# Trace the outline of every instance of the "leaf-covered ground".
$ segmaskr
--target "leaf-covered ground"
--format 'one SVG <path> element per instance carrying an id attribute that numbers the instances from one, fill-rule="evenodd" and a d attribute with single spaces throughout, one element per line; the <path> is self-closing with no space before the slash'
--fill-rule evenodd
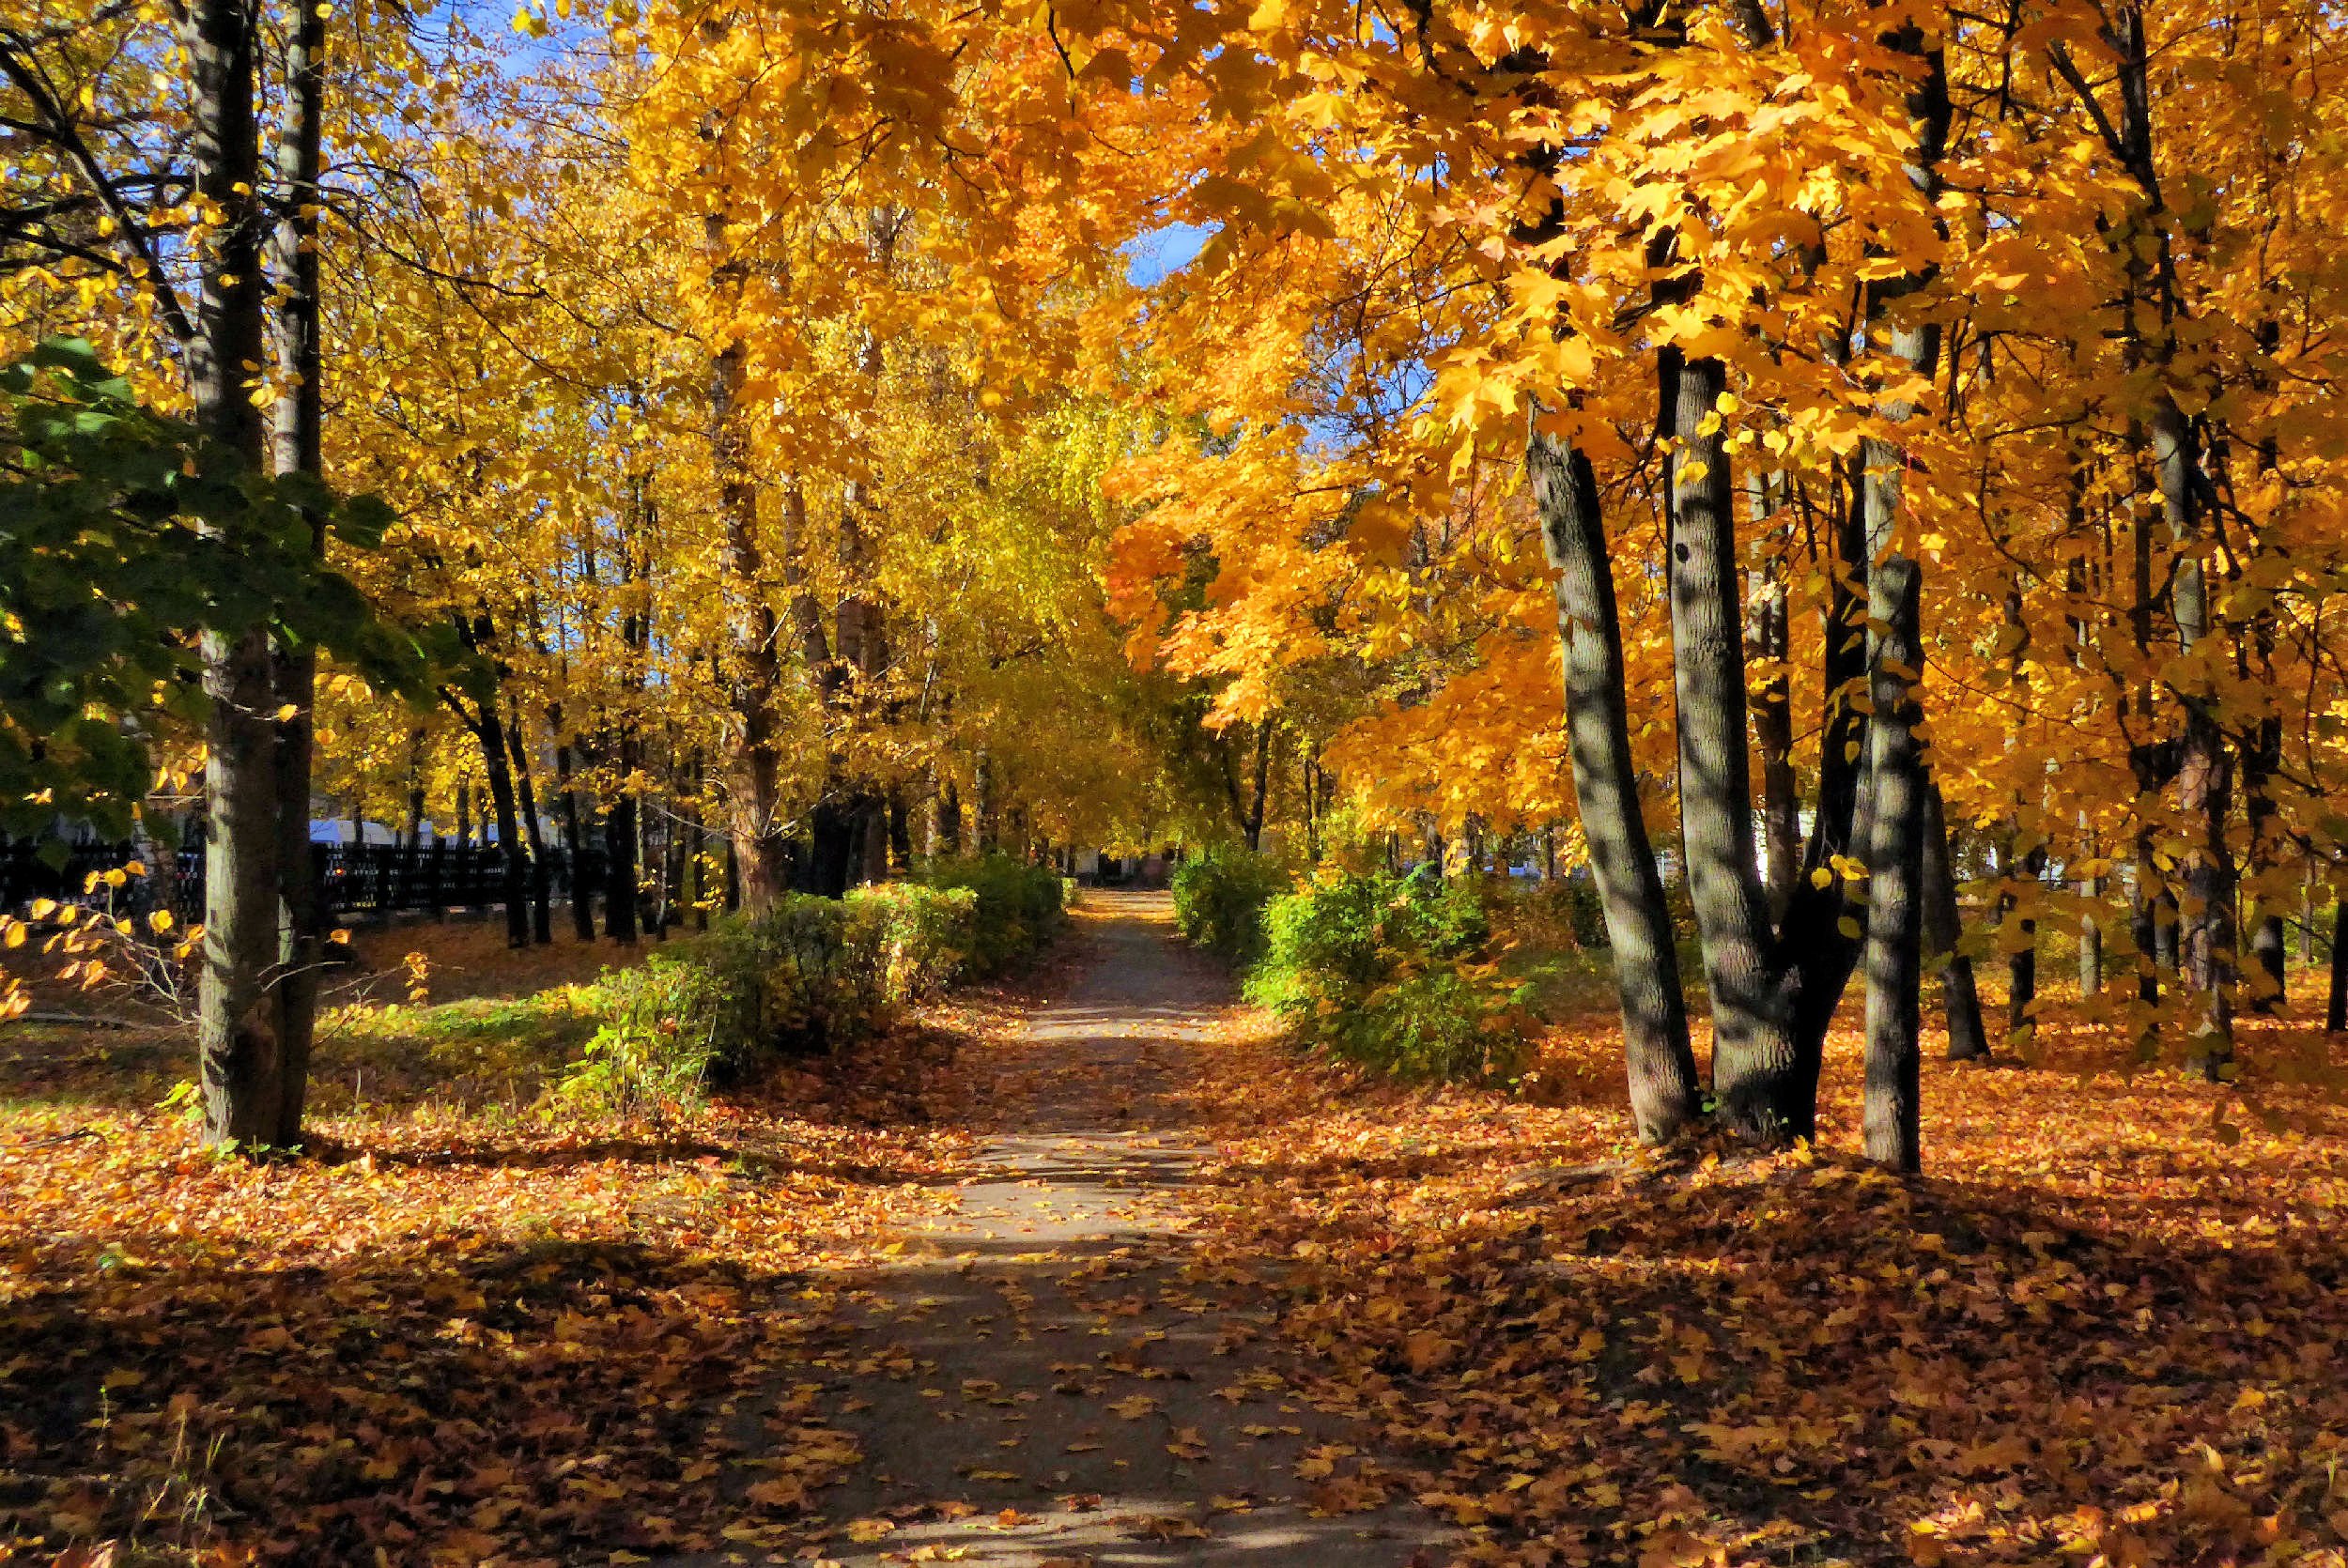
<path id="1" fill-rule="evenodd" d="M 165 1037 L 17 1025 L 0 1041 L 0 1561 L 368 1563 L 1350 1561 L 1344 1542 L 1301 1557 L 1266 1520 L 1377 1522 L 1412 1498 L 1454 1541 L 1420 1562 L 2341 1564 L 2348 1524 L 2340 1205 L 2348 1193 L 2348 1125 L 2314 1097 L 2265 1093 L 2273 1124 L 2213 1116 L 2223 1091 L 2170 1076 L 2083 1077 L 2077 1063 L 1927 1069 L 1927 1177 L 1903 1184 L 1856 1162 L 1855 1042 L 1835 1042 L 1822 1151 L 1756 1159 L 1718 1147 L 1654 1160 L 1624 1145 L 1611 1018 L 1594 1010 L 1548 1040 L 1539 1105 L 1483 1092 L 1397 1090 L 1298 1061 L 1244 1011 L 1181 1024 L 1164 1007 L 1088 1003 L 1098 929 L 1025 993 L 967 997 L 873 1052 L 656 1128 L 549 1111 L 535 1096 L 578 1040 L 565 992 L 483 973 L 461 1003 L 348 1020 L 320 1075 L 326 1160 L 260 1168 L 209 1159 L 154 1100 L 179 1061 Z M 1166 1166 L 1128 1199 L 1115 1162 L 1073 1177 L 1003 1161 L 1004 1140 L 1044 1131 L 1120 1148 L 1136 1115 Z M 1034 1391 L 957 1367 L 1032 1332 L 1053 1340 Z M 1141 1041 L 1132 1081 L 1114 1053 L 1058 1056 L 1052 1019 Z M 1127 1454 L 1158 1490 L 1140 1513 L 1104 1502 Z M 2309 1050 L 2304 1032 L 2251 1030 L 2252 1068 Z M 969 1238 L 1000 1205 L 1034 1238 Z M 1146 1212 L 1143 1242 L 1082 1237 Z M 981 1440 L 996 1461 L 930 1451 Z"/>
<path id="2" fill-rule="evenodd" d="M 1219 1053 L 1199 1096 L 1222 1118 L 1228 1155 L 1213 1247 L 1281 1291 L 1287 1330 L 1321 1358 L 1317 1395 L 1363 1415 L 1425 1463 L 1421 1499 L 1479 1535 L 1475 1562 L 2341 1563 L 2348 1532 L 2348 1314 L 2341 1219 L 2348 1193 L 2348 1123 L 2320 1101 L 2270 1093 L 2280 1132 L 2213 1133 L 2219 1089 L 2170 1077 L 2082 1077 L 2075 1066 L 1927 1068 L 1926 1178 L 1907 1184 L 1840 1153 L 1858 1144 L 1857 1039 L 1835 1039 L 1820 1150 L 1758 1160 L 1717 1147 L 1656 1161 L 1624 1146 L 1606 1019 L 1551 1038 L 1543 1070 L 1567 1102 L 1545 1109 L 1469 1093 L 1410 1094 L 1350 1084 L 1242 1038 Z M 2310 1042 L 2270 1029 L 2265 1052 L 2294 1059 Z"/>
<path id="3" fill-rule="evenodd" d="M 521 991 L 533 973 L 488 959 L 464 966 L 474 941 L 442 936 L 439 982 L 466 995 L 455 1004 L 348 1017 L 327 1031 L 314 1102 L 325 1159 L 259 1167 L 202 1153 L 183 1117 L 154 1103 L 188 1063 L 184 1039 L 161 1031 L 0 1029 L 0 1560 L 185 1562 L 600 1563 L 685 1547 L 788 1545 L 808 1496 L 858 1458 L 808 1378 L 809 1347 L 829 1330 L 839 1265 L 887 1245 L 912 1218 L 947 1207 L 968 1138 L 925 1114 L 952 1041 L 941 1029 L 910 1030 L 851 1068 L 786 1074 L 759 1092 L 662 1125 L 621 1124 L 544 1106 L 537 1096 L 584 1033 L 565 990 Z M 554 978 L 583 979 L 614 950 L 556 948 Z"/>

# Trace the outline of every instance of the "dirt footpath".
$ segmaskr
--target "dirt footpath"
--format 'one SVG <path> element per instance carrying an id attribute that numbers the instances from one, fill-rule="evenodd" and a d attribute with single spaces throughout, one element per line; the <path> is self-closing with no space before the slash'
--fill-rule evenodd
<path id="1" fill-rule="evenodd" d="M 1164 895 L 1090 893 L 1077 925 L 1084 954 L 1065 992 L 965 1066 L 977 1077 L 986 1170 L 964 1191 L 959 1212 L 905 1239 L 903 1261 L 857 1283 L 850 1340 L 833 1365 L 851 1384 L 844 1419 L 867 1456 L 851 1479 L 817 1502 L 834 1525 L 824 1558 L 854 1566 L 939 1560 L 1052 1568 L 1140 1564 L 1250 1564 L 1382 1568 L 1446 1560 L 1439 1529 L 1408 1500 L 1354 1512 L 1379 1490 L 1351 1430 L 1291 1394 L 1267 1313 L 1249 1286 L 1211 1276 L 1185 1238 L 1203 1201 L 1202 1145 L 1181 1102 L 1195 1053 L 1210 1048 L 1231 1000 L 1229 978 L 1176 940 Z"/>

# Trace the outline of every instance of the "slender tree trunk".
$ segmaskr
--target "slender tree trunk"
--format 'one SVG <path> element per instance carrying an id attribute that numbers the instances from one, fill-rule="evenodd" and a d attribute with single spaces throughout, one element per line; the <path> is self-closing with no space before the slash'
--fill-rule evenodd
<path id="1" fill-rule="evenodd" d="M 1252 776 L 1252 791 L 1244 826 L 1246 845 L 1251 852 L 1260 851 L 1268 793 L 1273 720 L 1268 712 L 1257 724 Z"/>
<path id="2" fill-rule="evenodd" d="M 2348 896 L 2336 896 L 2329 961 L 2325 1024 L 2326 1032 L 2337 1034 L 2348 1031 Z"/>
<path id="3" fill-rule="evenodd" d="M 316 5 L 300 8 L 284 51 L 287 126 L 276 158 L 280 213 L 271 238 L 277 302 L 275 361 L 283 390 L 274 409 L 273 465 L 278 474 L 303 474 L 323 483 L 319 258 L 317 249 L 327 11 Z M 316 651 L 306 645 L 276 647 L 270 671 L 278 713 L 276 778 L 281 920 L 279 968 L 273 997 L 282 1079 L 271 1143 L 284 1149 L 301 1145 L 328 914 L 322 907 L 309 832 L 315 735 Z M 324 529 L 313 518 L 310 544 L 314 555 L 323 555 Z"/>
<path id="4" fill-rule="evenodd" d="M 506 737 L 513 771 L 515 793 L 529 857 L 532 940 L 538 945 L 551 945 L 550 867 L 535 794 L 533 775 L 529 763 L 528 749 L 518 711 L 509 710 Z"/>
<path id="5" fill-rule="evenodd" d="M 1527 465 L 1550 563 L 1558 573 L 1554 588 L 1568 722 L 1568 751 L 1579 814 L 1606 922 L 1623 1021 L 1626 1062 L 1634 1126 L 1643 1144 L 1664 1143 L 1700 1115 L 1701 1086 L 1690 1041 L 1684 993 L 1665 896 L 1644 819 L 1629 735 L 1620 625 L 1594 470 L 1583 452 L 1542 430 L 1537 407 L 1528 434 Z"/>
<path id="6" fill-rule="evenodd" d="M 1762 845 L 1764 876 L 1772 921 L 1783 920 L 1802 873 L 1799 789 L 1793 760 L 1794 732 L 1787 660 L 1790 645 L 1784 561 L 1773 539 L 1769 555 L 1748 574 L 1746 634 L 1749 656 L 1765 662 L 1766 669 L 1756 695 L 1753 718 L 1755 739 L 1762 760 Z M 1772 484 L 1768 476 L 1756 474 L 1747 480 L 1755 528 L 1766 525 L 1771 514 Z"/>
<path id="7" fill-rule="evenodd" d="M 1943 859 L 1947 843 L 1927 794 L 1922 746 L 1915 732 L 1922 720 L 1921 561 L 1907 553 L 1904 494 L 1906 449 L 1888 438 L 1866 441 L 1865 508 L 1869 575 L 1870 662 L 1868 908 L 1866 962 L 1864 1142 L 1868 1158 L 1908 1173 L 1921 1169 L 1920 1074 L 1920 999 L 1925 839 L 1939 826 Z M 1943 57 L 1910 25 L 1890 35 L 1885 42 L 1922 58 L 1927 69 L 1907 105 L 1919 143 L 1906 172 L 1919 199 L 1929 204 L 1938 190 L 1936 171 L 1951 115 Z M 1939 328 L 1927 321 L 1895 321 L 1888 334 L 1891 356 L 1925 382 L 1935 377 L 1939 358 Z M 1869 312 L 1894 310 L 1932 284 L 1930 268 L 1876 286 Z M 1916 414 L 1912 404 L 1895 397 L 1879 409 L 1887 424 L 1902 425 Z"/>
<path id="8" fill-rule="evenodd" d="M 1868 1158 L 1908 1173 L 1920 1169 L 1920 1011 L 1923 840 L 1926 811 L 1919 746 L 1913 733 L 1920 717 L 1915 693 L 1922 668 L 1919 564 L 1898 550 L 1895 479 L 1887 519 L 1878 519 L 1877 500 L 1870 499 L 1871 533 L 1883 538 L 1871 576 L 1871 619 L 1883 624 L 1877 650 L 1869 736 L 1872 801 L 1866 960 L 1864 1145 Z M 1901 461 L 1901 453 L 1888 442 L 1871 441 L 1874 463 Z"/>
<path id="9" fill-rule="evenodd" d="M 557 740 L 556 752 L 557 776 L 561 790 L 562 831 L 570 870 L 570 905 L 575 935 L 581 943 L 594 942 L 595 935 L 592 885 L 588 877 L 588 861 L 578 791 L 574 780 L 572 749 L 567 741 Z M 549 709 L 549 724 L 558 738 L 564 732 L 560 706 Z"/>
<path id="10" fill-rule="evenodd" d="M 2015 919 L 2019 943 L 2008 953 L 2008 1039 L 2023 1040 L 2033 1024 L 2037 985 L 2036 919 L 2025 913 Z M 2009 841 L 2007 873 L 2010 882 L 2030 884 L 2033 889 L 2044 869 L 2045 851 L 2036 847 L 2016 858 Z M 2009 911 L 2028 909 L 2034 899 L 2034 893 L 2011 893 L 2007 899 Z"/>
<path id="11" fill-rule="evenodd" d="M 484 698 L 477 715 L 467 713 L 454 699 L 450 699 L 477 741 L 483 759 L 491 807 L 497 825 L 504 918 L 509 947 L 520 948 L 531 945 L 531 928 L 528 898 L 529 871 L 521 841 L 513 776 L 510 769 L 504 729 L 498 717 L 494 698 Z"/>
<path id="12" fill-rule="evenodd" d="M 1971 960 L 1959 949 L 1962 933 L 1952 848 L 1941 793 L 1937 782 L 1928 782 L 1926 791 L 1923 877 L 1925 944 L 1939 959 L 1939 976 L 1949 1035 L 1948 1059 L 1957 1061 L 1985 1059 L 1990 1053 Z"/>
<path id="13" fill-rule="evenodd" d="M 268 634 L 258 629 L 234 638 L 208 633 L 202 642 L 203 683 L 208 698 L 206 790 L 207 877 L 198 1038 L 205 1142 L 214 1145 L 266 1146 L 279 1140 L 287 1108 L 281 1022 L 271 992 L 281 956 L 281 837 L 275 688 Z M 266 222 L 261 203 L 255 16 L 243 0 L 193 0 L 183 14 L 182 40 L 192 78 L 192 141 L 195 196 L 222 219 L 196 249 L 200 291 L 196 331 L 187 353 L 195 424 L 255 473 L 263 468 L 263 431 L 246 382 L 266 358 L 262 256 Z"/>

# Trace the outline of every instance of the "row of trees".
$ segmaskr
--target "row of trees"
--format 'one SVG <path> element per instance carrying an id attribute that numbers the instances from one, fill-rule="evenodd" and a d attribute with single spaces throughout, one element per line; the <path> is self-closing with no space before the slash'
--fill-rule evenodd
<path id="1" fill-rule="evenodd" d="M 1129 607 L 1156 613 L 1201 550 L 1218 562 L 1207 607 L 1166 613 L 1160 646 L 1174 668 L 1223 677 L 1226 712 L 1276 714 L 1376 674 L 1323 734 L 1328 765 L 1385 809 L 1522 824 L 1573 812 L 1607 910 L 1640 1130 L 1664 1139 L 1697 1115 L 1699 1082 L 1655 848 L 1686 865 L 1712 1015 L 1711 1090 L 1726 1120 L 1763 1141 L 1810 1132 L 1825 1032 L 1854 974 L 1864 978 L 1869 1153 L 1915 1166 L 1920 967 L 1955 921 L 1952 867 L 1981 869 L 2027 1029 L 2036 930 L 2073 929 L 2089 1002 L 2142 1061 L 2167 1054 L 2232 1077 L 2234 1014 L 2280 993 L 2284 914 L 2340 880 L 2340 643 L 2325 623 L 2340 573 L 2339 142 L 2340 28 L 2325 7 L 2116 4 L 1790 6 L 1406 7 L 1375 30 L 1304 7 L 1252 17 L 1250 38 L 1293 107 L 1237 146 L 1261 223 L 1222 233 L 1250 259 L 1169 300 L 1159 328 L 1247 367 L 1199 402 L 1229 438 L 1166 446 L 1132 481 L 1158 504 L 1126 536 Z M 1987 1048 L 1962 964 L 1952 970 L 1956 1050 Z M 1559 644 L 1569 723 L 1553 723 Z"/>
<path id="2" fill-rule="evenodd" d="M 389 618 L 453 644 L 426 719 L 261 631 L 208 646 L 209 911 L 206 1042 L 215 1137 L 284 1144 L 298 1130 L 310 926 L 286 850 L 315 792 L 392 812 L 422 771 L 477 777 L 525 881 L 535 832 L 633 845 L 647 812 L 731 846 L 744 902 L 842 887 L 964 821 L 1042 841 L 1117 841 L 1571 822 L 1606 902 L 1640 1131 L 1672 1137 L 1704 1104 L 1657 848 L 1686 869 L 1713 1021 L 1710 1093 L 1725 1121 L 1763 1142 L 1808 1134 L 1827 1027 L 1855 976 L 1866 993 L 1870 1152 L 1916 1165 L 1921 972 L 1988 850 L 1999 945 L 2070 925 L 2127 1049 L 2232 1074 L 2232 1019 L 2280 981 L 2279 912 L 2337 874 L 2338 646 L 2324 623 L 2338 570 L 2339 24 L 2323 5 L 2019 0 L 1982 14 L 1912 0 L 1325 4 L 841 9 L 774 0 L 612 7 L 598 20 L 521 12 L 533 46 L 204 0 L 171 26 L 103 5 L 8 30 L 8 332 L 82 331 L 227 449 L 385 499 L 397 522 L 346 569 Z"/>

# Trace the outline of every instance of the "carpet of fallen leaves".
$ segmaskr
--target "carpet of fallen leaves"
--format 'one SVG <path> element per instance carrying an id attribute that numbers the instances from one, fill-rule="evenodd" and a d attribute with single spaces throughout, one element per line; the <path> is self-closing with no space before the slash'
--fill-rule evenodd
<path id="1" fill-rule="evenodd" d="M 1317 1511 L 1352 1512 L 1408 1493 L 1463 1533 L 1463 1564 L 2348 1564 L 2348 1299 L 2341 1263 L 2348 1115 L 2308 1091 L 2262 1089 L 2263 1120 L 2221 1086 L 2085 1071 L 2111 1044 L 2054 1024 L 2072 1059 L 1927 1068 L 1925 1178 L 1903 1183 L 1857 1161 L 1856 1039 L 1832 1042 L 1820 1148 L 1761 1158 L 1718 1144 L 1648 1155 L 1626 1144 L 1615 1033 L 1596 1014 L 1547 1039 L 1535 1102 L 1475 1090 L 1399 1090 L 1300 1059 L 1244 1014 L 1182 1083 L 1190 1128 L 1220 1153 L 1175 1193 L 1189 1213 L 1173 1263 L 1236 1308 L 1270 1301 L 1295 1360 L 1273 1383 L 1366 1424 L 1359 1444 L 1319 1449 L 1296 1468 Z M 559 1052 L 573 1027 L 560 988 L 515 1003 L 485 976 L 425 1033 L 348 1031 L 325 1051 L 319 1161 L 261 1167 L 209 1158 L 151 1097 L 177 1047 L 151 1036 L 18 1029 L 0 1056 L 0 1561 L 471 1563 L 784 1560 L 840 1549 L 820 1526 L 826 1488 L 859 1465 L 857 1384 L 839 1356 L 874 1257 L 898 1253 L 971 1177 L 992 1082 L 953 1049 L 1017 1016 L 1018 995 L 970 998 L 844 1067 L 799 1072 L 664 1126 L 603 1123 L 519 1099 L 531 1050 Z M 2306 1030 L 2262 1022 L 2246 1031 L 2249 1078 L 2323 1048 Z M 1218 1451 L 1244 1428 L 1182 1438 Z"/>
<path id="2" fill-rule="evenodd" d="M 1838 1152 L 1858 1145 L 1858 1042 L 1846 1032 L 1833 1041 L 1819 1149 L 1761 1159 L 1714 1145 L 1658 1159 L 1625 1145 L 1616 1038 L 1598 1019 L 1547 1041 L 1548 1107 L 1460 1091 L 1413 1093 L 1366 1085 L 1287 1056 L 1270 1038 L 1235 1038 L 1197 1097 L 1226 1140 L 1213 1251 L 1282 1294 L 1285 1330 L 1318 1356 L 1316 1401 L 1360 1414 L 1420 1464 L 1420 1500 L 1474 1532 L 1469 1562 L 1825 1563 L 2332 1564 L 2348 1560 L 2348 1300 L 2342 1268 L 2348 1120 L 2320 1100 L 2266 1095 L 2281 1132 L 2212 1130 L 2222 1089 L 2169 1076 L 2086 1076 L 2078 1062 L 1926 1068 L 1926 1178 L 1907 1183 Z M 2293 1057 L 2310 1042 L 2272 1028 L 2247 1049 Z"/>
<path id="3" fill-rule="evenodd" d="M 785 1073 L 755 1094 L 654 1127 L 425 1092 L 395 1072 L 366 1075 L 363 1099 L 324 1083 L 319 1160 L 259 1166 L 202 1152 L 184 1119 L 116 1089 L 185 1045 L 135 1035 L 20 1032 L 0 1068 L 16 1102 L 0 1116 L 0 1560 L 107 1562 L 625 1563 L 675 1551 L 786 1547 L 809 1496 L 858 1459 L 854 1442 L 834 1429 L 808 1361 L 836 1316 L 835 1268 L 888 1243 L 910 1219 L 946 1207 L 969 1141 L 923 1112 L 951 1041 L 935 1028 L 908 1031 L 845 1068 Z"/>

